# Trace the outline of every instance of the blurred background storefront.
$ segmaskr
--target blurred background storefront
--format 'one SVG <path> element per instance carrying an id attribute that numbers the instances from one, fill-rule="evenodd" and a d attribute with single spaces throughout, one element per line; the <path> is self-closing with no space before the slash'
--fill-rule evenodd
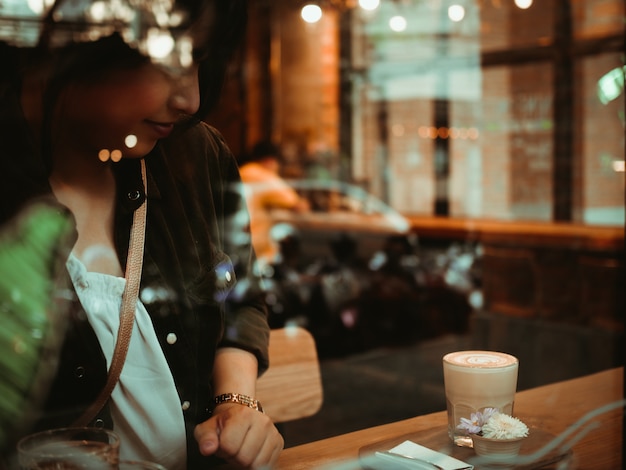
<path id="1" fill-rule="evenodd" d="M 624 184 L 623 3 L 619 0 L 544 0 L 540 2 L 503 0 L 384 0 L 372 11 L 365 10 L 354 0 L 318 2 L 323 16 L 316 23 L 307 23 L 300 15 L 305 2 L 295 0 L 252 0 L 250 34 L 243 64 L 233 74 L 227 109 L 219 124 L 236 114 L 225 130 L 236 152 L 244 152 L 256 140 L 270 137 L 279 142 L 297 175 L 313 164 L 323 165 L 332 177 L 357 182 L 404 213 L 508 220 L 569 221 L 595 225 L 621 225 L 624 221 Z"/>
<path id="2" fill-rule="evenodd" d="M 471 254 L 479 280 L 469 294 L 479 290 L 479 297 L 469 301 L 471 346 L 506 351 L 520 356 L 520 387 L 530 387 L 623 364 L 625 176 L 625 3 L 621 0 L 329 0 L 314 2 L 293 0 L 251 0 L 249 33 L 245 50 L 230 75 L 221 109 L 207 120 L 222 130 L 236 155 L 245 155 L 256 141 L 269 139 L 280 145 L 285 161 L 282 175 L 289 178 L 339 181 L 358 186 L 407 218 L 419 242 L 417 257 L 423 262 L 430 256 L 447 263 L 445 278 L 460 255 Z M 303 17 L 303 6 L 316 4 L 319 18 Z M 457 333 L 445 315 L 438 333 Z M 318 335 L 318 342 L 338 340 Z M 439 368 L 438 350 L 432 367 Z"/>

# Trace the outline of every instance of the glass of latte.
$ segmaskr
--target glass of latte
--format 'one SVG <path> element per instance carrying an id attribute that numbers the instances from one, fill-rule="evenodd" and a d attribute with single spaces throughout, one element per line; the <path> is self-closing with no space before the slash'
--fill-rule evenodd
<path id="1" fill-rule="evenodd" d="M 503 413 L 512 415 L 518 375 L 518 359 L 514 356 L 501 352 L 473 350 L 453 352 L 445 355 L 443 361 L 444 382 L 447 406 L 448 422 L 448 433 L 450 438 L 456 445 L 471 447 L 472 441 L 466 430 L 457 429 L 462 417 L 472 420 L 472 414 L 482 412 L 486 408 L 494 408 Z"/>

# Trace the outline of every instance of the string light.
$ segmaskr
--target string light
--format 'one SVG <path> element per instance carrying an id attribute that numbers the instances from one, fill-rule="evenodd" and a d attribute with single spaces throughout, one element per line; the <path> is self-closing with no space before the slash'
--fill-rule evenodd
<path id="1" fill-rule="evenodd" d="M 463 127 L 440 127 L 438 128 L 434 126 L 420 126 L 417 132 L 420 138 L 433 140 L 438 138 L 441 139 L 447 139 L 476 140 L 480 137 L 480 133 L 478 129 L 474 127 L 467 128 Z"/>

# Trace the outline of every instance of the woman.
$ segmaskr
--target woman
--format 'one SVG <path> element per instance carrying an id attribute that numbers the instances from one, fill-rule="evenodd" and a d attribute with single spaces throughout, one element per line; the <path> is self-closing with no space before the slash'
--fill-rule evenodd
<path id="1" fill-rule="evenodd" d="M 66 265 L 70 291 L 53 300 L 66 303 L 69 324 L 63 341 L 57 369 L 33 430 L 71 425 L 95 399 L 104 386 L 115 343 L 133 213 L 145 200 L 140 161 L 146 162 L 147 209 L 143 270 L 132 335 L 124 368 L 107 404 L 89 424 L 111 427 L 121 436 L 121 457 L 155 461 L 169 468 L 208 468 L 217 457 L 239 467 L 259 468 L 274 463 L 284 442 L 268 417 L 254 408 L 255 401 L 236 400 L 237 394 L 254 398 L 256 377 L 267 367 L 268 330 L 265 306 L 251 268 L 253 260 L 240 194 L 235 189 L 240 181 L 235 161 L 219 134 L 199 120 L 216 101 L 224 70 L 245 27 L 245 0 L 178 0 L 171 9 L 168 2 L 98 2 L 57 0 L 53 6 L 19 22 L 14 19 L 23 12 L 5 1 L 0 20 L 18 27 L 0 29 L 0 52 L 3 65 L 0 89 L 0 168 L 1 222 L 5 227 L 32 202 L 43 199 L 69 214 L 75 223 L 75 238 Z"/>

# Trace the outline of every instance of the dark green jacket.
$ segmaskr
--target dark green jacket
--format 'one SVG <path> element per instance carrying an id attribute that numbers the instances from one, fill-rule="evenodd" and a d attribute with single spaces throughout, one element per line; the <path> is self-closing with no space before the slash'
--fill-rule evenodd
<path id="1" fill-rule="evenodd" d="M 150 315 L 176 384 L 187 427 L 189 468 L 206 468 L 207 462 L 199 456 L 193 434 L 193 426 L 210 416 L 212 395 L 211 376 L 216 349 L 221 346 L 234 346 L 250 351 L 258 357 L 261 372 L 268 367 L 267 349 L 269 334 L 266 309 L 258 279 L 252 275 L 253 256 L 247 232 L 247 212 L 239 189 L 240 181 L 235 159 L 217 132 L 205 124 L 199 124 L 189 129 L 179 131 L 161 142 L 146 158 L 148 185 L 148 206 L 145 251 L 140 295 Z M 92 402 L 106 381 L 106 363 L 97 339 L 75 295 L 71 293 L 56 300 L 63 303 L 70 320 L 60 356 L 60 365 L 36 427 L 47 428 L 68 425 Z M 46 169 L 35 149 L 14 98 L 0 90 L 0 194 L 1 198 L 0 223 L 5 224 L 33 199 L 51 196 Z M 114 165 L 118 187 L 115 226 L 115 241 L 120 261 L 124 268 L 133 213 L 144 197 L 138 160 L 123 161 Z M 98 418 L 106 426 L 113 425 L 106 408 Z"/>

